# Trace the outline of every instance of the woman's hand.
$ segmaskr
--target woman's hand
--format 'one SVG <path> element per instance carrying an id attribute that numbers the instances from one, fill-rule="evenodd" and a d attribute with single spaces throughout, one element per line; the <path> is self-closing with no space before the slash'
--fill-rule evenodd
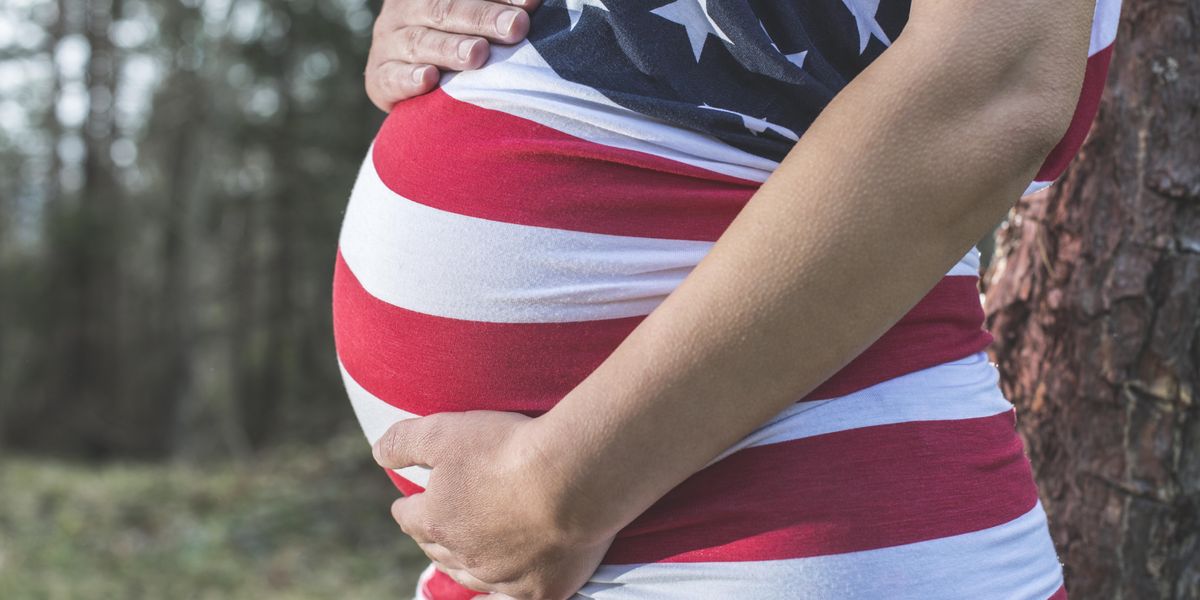
<path id="1" fill-rule="evenodd" d="M 491 411 L 474 411 L 457 413 L 443 413 L 396 422 L 374 446 L 375 459 L 383 467 L 395 469 L 419 464 L 433 469 L 424 492 L 396 500 L 391 512 L 403 531 L 415 539 L 437 568 L 468 588 L 524 600 L 562 600 L 574 594 L 594 572 L 612 541 L 612 533 L 595 531 L 580 524 L 561 522 L 558 504 L 569 495 L 563 487 L 571 485 L 553 459 L 541 449 L 536 432 L 537 420 L 514 413 Z M 571 507 L 577 515 L 581 507 Z"/>
<path id="2" fill-rule="evenodd" d="M 373 37 L 365 73 L 367 95 L 376 106 L 387 113 L 396 102 L 428 92 L 438 83 L 441 69 L 468 70 L 480 67 L 489 56 L 489 41 L 505 44 L 517 43 L 527 35 L 529 27 L 529 12 L 535 8 L 541 0 L 386 0 L 374 26 Z"/>

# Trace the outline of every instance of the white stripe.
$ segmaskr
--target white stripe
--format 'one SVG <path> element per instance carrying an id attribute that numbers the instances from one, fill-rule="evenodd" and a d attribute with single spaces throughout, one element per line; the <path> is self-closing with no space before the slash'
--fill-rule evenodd
<path id="1" fill-rule="evenodd" d="M 1121 7 L 1121 0 L 1097 0 L 1093 23 L 1089 54 L 1091 56 L 1111 45 L 1115 40 L 1119 24 Z"/>
<path id="2" fill-rule="evenodd" d="M 1050 181 L 1033 181 L 1022 194 L 1023 197 L 1043 190 L 1051 186 L 1055 182 L 1052 180 Z"/>
<path id="3" fill-rule="evenodd" d="M 1006 600 L 1045 600 L 1062 585 L 1062 573 L 1040 501 L 1029 512 L 1005 524 L 973 532 L 933 540 L 873 550 L 807 558 L 766 561 L 713 563 L 656 563 L 641 565 L 602 565 L 572 600 L 725 600 L 729 599 L 786 600 L 801 598 L 808 600 L 935 600 L 939 599 Z"/>
<path id="4" fill-rule="evenodd" d="M 647 315 L 684 279 L 711 247 L 711 242 L 618 236 L 505 223 L 443 211 L 406 199 L 385 187 L 369 156 L 364 163 L 347 208 L 340 240 L 341 251 L 348 265 L 370 294 L 393 305 L 430 315 L 485 322 L 570 322 Z"/>
<path id="5" fill-rule="evenodd" d="M 394 423 L 419 416 L 393 406 L 381 400 L 366 390 L 354 380 L 339 359 L 338 364 L 354 411 L 368 441 L 373 446 Z M 412 482 L 423 487 L 428 483 L 430 469 L 418 465 L 394 470 L 399 475 Z"/>
<path id="6" fill-rule="evenodd" d="M 719 455 L 709 465 L 741 449 L 870 426 L 919 421 L 967 419 L 986 417 L 1013 410 L 1013 406 L 1004 396 L 998 385 L 999 371 L 988 359 L 986 352 L 980 351 L 966 357 L 905 374 L 849 394 L 829 399 L 796 403 Z"/>
<path id="7" fill-rule="evenodd" d="M 920 421 L 966 419 L 991 416 L 1013 410 L 1013 406 L 1003 395 L 998 386 L 998 370 L 981 351 L 966 357 L 902 375 L 850 394 L 830 399 L 798 403 L 788 408 L 712 460 L 709 465 L 741 449 L 871 426 Z M 417 416 L 386 403 L 360 386 L 338 361 L 352 405 L 369 443 L 374 444 L 394 422 Z M 428 480 L 429 470 L 422 467 L 409 467 L 396 472 L 423 487 Z"/>
<path id="8" fill-rule="evenodd" d="M 710 135 L 676 126 L 653 117 L 630 110 L 614 102 L 593 88 L 560 78 L 527 40 L 510 47 L 494 45 L 485 68 L 464 72 L 449 72 L 443 75 L 441 85 L 445 92 L 456 99 L 530 120 L 564 133 L 603 145 L 646 153 L 723 174 L 755 182 L 763 182 L 780 163 L 735 148 Z"/>
<path id="9" fill-rule="evenodd" d="M 973 276 L 978 277 L 980 269 L 981 255 L 977 247 L 973 246 L 951 269 L 946 275 L 949 276 Z"/>
<path id="10" fill-rule="evenodd" d="M 710 242 L 611 235 L 514 224 L 455 214 L 412 201 L 393 192 L 382 182 L 368 152 L 347 207 L 339 247 L 347 264 L 369 294 L 392 305 L 429 315 L 475 321 L 517 323 L 574 322 L 648 315 L 677 287 L 714 245 Z M 978 275 L 978 252 L 972 248 L 948 274 L 955 275 Z"/>

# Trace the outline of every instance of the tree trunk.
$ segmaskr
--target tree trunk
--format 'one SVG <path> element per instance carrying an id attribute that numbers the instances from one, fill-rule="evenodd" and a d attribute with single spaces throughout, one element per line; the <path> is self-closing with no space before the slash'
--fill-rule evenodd
<path id="1" fill-rule="evenodd" d="M 1075 166 L 1051 190 L 1022 199 L 999 234 L 995 260 L 985 278 L 987 322 L 995 337 L 992 358 L 1000 368 L 1004 393 L 1017 407 L 1020 430 L 1032 460 L 1072 598 L 1173 599 L 1200 598 L 1200 415 L 1196 402 L 1200 386 L 1200 88 L 1200 7 L 1196 1 L 1125 0 L 1121 27 L 1099 116 Z"/>

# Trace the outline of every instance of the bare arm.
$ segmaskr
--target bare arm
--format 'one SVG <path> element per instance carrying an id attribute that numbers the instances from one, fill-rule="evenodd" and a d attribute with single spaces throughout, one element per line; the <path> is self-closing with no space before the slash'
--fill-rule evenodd
<path id="1" fill-rule="evenodd" d="M 1068 126 L 1081 87 L 1094 2 L 916 0 L 906 29 L 894 44 L 837 95 L 696 268 L 591 376 L 537 422 L 542 446 L 558 469 L 562 524 L 612 534 L 689 475 L 839 370 L 899 320 L 1008 211 Z M 622 489 L 622 503 L 606 501 L 612 489 Z"/>

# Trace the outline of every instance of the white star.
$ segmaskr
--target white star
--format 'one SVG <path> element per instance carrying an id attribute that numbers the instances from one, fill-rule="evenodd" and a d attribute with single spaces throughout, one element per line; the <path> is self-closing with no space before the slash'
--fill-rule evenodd
<path id="1" fill-rule="evenodd" d="M 603 0 L 565 0 L 566 7 L 570 21 L 570 25 L 569 29 L 573 30 L 580 18 L 584 6 L 592 6 L 608 12 L 608 8 L 604 5 Z"/>
<path id="2" fill-rule="evenodd" d="M 746 129 L 756 134 L 760 134 L 769 129 L 794 141 L 799 141 L 799 136 L 791 130 L 776 124 L 768 122 L 765 119 L 754 117 L 726 109 L 715 107 L 705 104 L 701 104 L 699 108 L 703 108 L 735 115 L 741 118 Z"/>
<path id="3" fill-rule="evenodd" d="M 784 55 L 787 60 L 802 69 L 808 51 L 806 50 L 797 53 L 787 54 Z M 781 54 L 783 54 L 782 50 L 776 45 L 770 35 L 765 28 L 765 26 L 760 20 L 760 27 L 775 50 Z"/>
<path id="4" fill-rule="evenodd" d="M 714 34 L 720 39 L 732 45 L 732 41 L 708 13 L 707 0 L 675 0 L 674 2 L 651 11 L 652 13 L 685 27 L 696 61 L 700 60 L 702 50 L 709 34 Z"/>
<path id="5" fill-rule="evenodd" d="M 880 0 L 842 0 L 853 15 L 856 21 L 860 38 L 860 54 L 864 53 L 868 42 L 872 36 L 879 38 L 884 44 L 890 46 L 891 42 L 879 24 L 875 16 L 878 10 Z"/>

